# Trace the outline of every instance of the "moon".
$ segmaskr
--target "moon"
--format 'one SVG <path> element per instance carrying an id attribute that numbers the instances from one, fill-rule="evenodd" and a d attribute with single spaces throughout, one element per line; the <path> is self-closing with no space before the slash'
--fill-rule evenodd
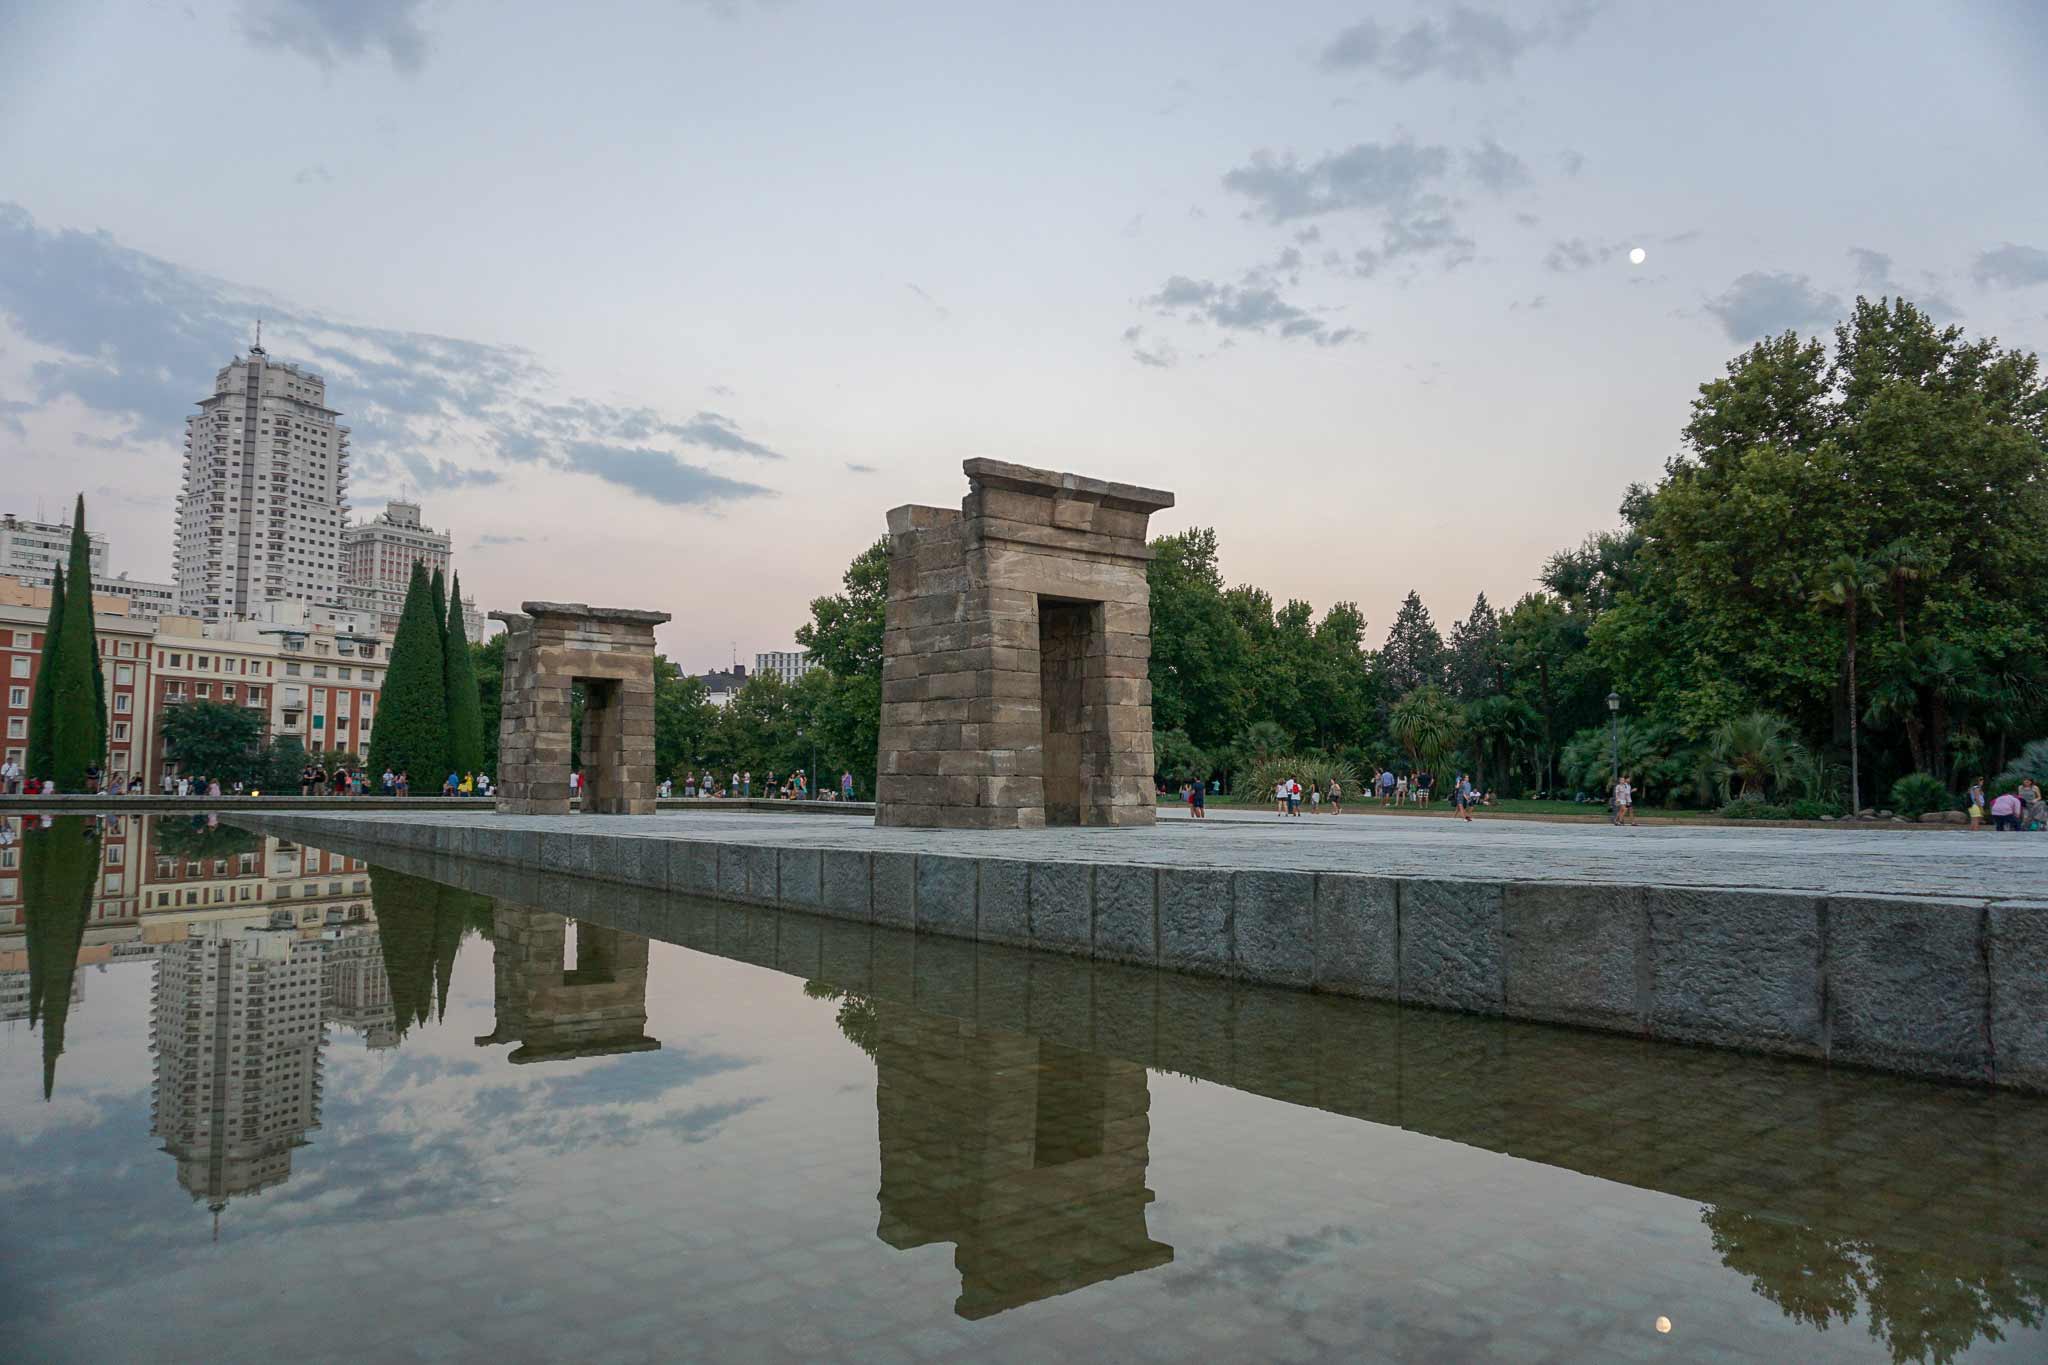
<path id="1" fill-rule="evenodd" d="M 1645 262 L 1647 254 L 1643 248 L 1635 247 L 1630 250 L 1629 259 L 1632 264 L 1640 265 Z"/>

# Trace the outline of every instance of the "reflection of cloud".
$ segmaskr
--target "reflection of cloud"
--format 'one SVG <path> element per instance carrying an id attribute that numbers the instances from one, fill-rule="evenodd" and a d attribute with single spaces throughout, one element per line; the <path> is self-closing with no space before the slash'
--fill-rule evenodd
<path id="1" fill-rule="evenodd" d="M 1312 1233 L 1293 1233 L 1271 1242 L 1243 1240 L 1222 1243 L 1211 1250 L 1191 1255 L 1184 1250 L 1174 1269 L 1162 1278 L 1168 1293 L 1176 1297 L 1211 1291 L 1220 1284 L 1242 1291 L 1270 1291 L 1315 1262 L 1325 1258 L 1341 1246 L 1359 1246 L 1362 1237 L 1355 1229 L 1327 1224 Z"/>
<path id="2" fill-rule="evenodd" d="M 22 208 L 0 204 L 0 258 L 17 267 L 0 273 L 0 348 L 13 333 L 50 356 L 29 366 L 27 402 L 11 397 L 0 425 L 19 433 L 23 417 L 69 398 L 129 428 L 121 440 L 173 443 L 209 379 L 248 340 L 251 323 L 260 315 L 271 354 L 320 372 L 349 428 L 360 493 L 476 487 L 498 482 L 506 464 L 533 464 L 563 472 L 590 474 L 670 505 L 715 503 L 766 496 L 769 489 L 689 462 L 682 450 L 779 462 L 781 453 L 747 435 L 729 415 L 703 410 L 679 421 L 653 408 L 545 396 L 551 376 L 532 356 L 515 348 L 346 323 L 302 310 L 122 247 L 107 235 L 42 229 Z"/>

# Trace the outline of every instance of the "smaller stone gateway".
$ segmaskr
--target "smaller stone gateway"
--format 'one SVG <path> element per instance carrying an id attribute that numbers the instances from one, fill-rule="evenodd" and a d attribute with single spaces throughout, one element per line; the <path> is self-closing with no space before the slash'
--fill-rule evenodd
<path id="1" fill-rule="evenodd" d="M 507 629 L 501 707 L 497 812 L 527 815 L 567 815 L 570 811 L 571 737 L 571 687 L 581 684 L 585 695 L 581 752 L 583 773 L 582 808 L 585 813 L 653 814 L 656 808 L 654 741 L 654 627 L 671 619 L 669 613 L 549 602 L 524 602 L 521 612 L 491 612 Z"/>
<path id="2" fill-rule="evenodd" d="M 878 751 L 877 824 L 956 828 L 1019 828 L 1052 825 L 1149 825 L 1155 821 L 1149 670 L 1148 518 L 1175 502 L 1170 492 L 982 459 L 963 464 L 971 487 L 959 510 L 904 505 L 890 511 L 891 563 L 884 642 L 882 712 Z"/>

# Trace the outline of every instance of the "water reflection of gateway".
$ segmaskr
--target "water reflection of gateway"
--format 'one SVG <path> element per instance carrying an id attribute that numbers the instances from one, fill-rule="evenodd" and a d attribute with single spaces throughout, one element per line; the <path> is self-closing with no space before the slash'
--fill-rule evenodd
<path id="1" fill-rule="evenodd" d="M 151 1034 L 156 1056 L 152 1131 L 177 1160 L 179 1185 L 218 1213 L 231 1197 L 260 1191 L 290 1178 L 291 1153 L 319 1123 L 325 942 L 298 936 L 293 928 L 230 930 L 194 932 L 194 936 L 166 947 L 158 954 Z"/>
<path id="2" fill-rule="evenodd" d="M 962 1284 L 955 1311 L 973 1320 L 1172 1261 L 1173 1249 L 1148 1234 L 1149 1089 L 1144 1066 L 881 1003 L 876 1040 L 878 1129 L 881 1168 L 879 1238 L 899 1250 L 950 1240 Z"/>
<path id="3" fill-rule="evenodd" d="M 555 912 L 500 904 L 492 913 L 496 1023 L 492 1033 L 475 1039 L 479 1046 L 517 1043 L 508 1060 L 519 1063 L 657 1050 L 661 1043 L 645 1035 L 649 942 L 642 936 L 582 921 L 575 924 L 575 966 L 565 966 L 570 921 Z"/>

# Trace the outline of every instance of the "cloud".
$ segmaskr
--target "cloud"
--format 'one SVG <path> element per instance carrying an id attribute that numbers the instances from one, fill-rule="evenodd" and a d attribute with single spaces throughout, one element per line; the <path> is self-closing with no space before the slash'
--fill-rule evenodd
<path id="1" fill-rule="evenodd" d="M 1530 50 L 1546 45 L 1563 46 L 1578 37 L 1589 23 L 1596 6 L 1587 2 L 1559 5 L 1551 14 L 1533 24 L 1519 25 L 1499 14 L 1455 3 L 1441 18 L 1418 19 L 1404 28 L 1391 28 L 1369 18 L 1341 30 L 1321 51 L 1317 64 L 1330 73 L 1369 72 L 1402 83 L 1437 73 L 1459 81 L 1480 82 L 1511 74 L 1516 62 Z"/>
<path id="2" fill-rule="evenodd" d="M 1229 331 L 1265 333 L 1270 331 L 1285 339 L 1304 339 L 1324 348 L 1362 339 L 1355 328 L 1330 328 L 1325 321 L 1283 299 L 1274 288 L 1263 285 L 1234 286 L 1177 275 L 1169 278 L 1158 292 L 1140 301 L 1162 315 L 1183 315 L 1190 321 L 1204 322 Z"/>
<path id="3" fill-rule="evenodd" d="M 1706 302 L 1705 308 L 1719 320 L 1730 341 L 1743 342 L 1789 330 L 1830 325 L 1842 316 L 1843 304 L 1837 296 L 1816 290 L 1804 274 L 1748 272 L 1736 279 L 1721 295 Z"/>
<path id="4" fill-rule="evenodd" d="M 937 301 L 931 294 L 914 282 L 906 282 L 906 288 L 926 304 L 942 319 L 950 319 L 951 312 Z"/>
<path id="5" fill-rule="evenodd" d="M 1401 139 L 1386 143 L 1360 143 L 1302 166 L 1292 156 L 1280 158 L 1262 149 L 1248 163 L 1225 172 L 1222 182 L 1225 190 L 1253 201 L 1250 212 L 1274 224 L 1348 210 L 1391 210 L 1411 204 L 1448 171 L 1452 160 L 1448 149 Z"/>
<path id="6" fill-rule="evenodd" d="M 1146 330 L 1138 324 L 1127 328 L 1121 336 L 1130 349 L 1130 355 L 1141 364 L 1153 368 L 1173 368 L 1179 363 L 1179 354 L 1170 342 L 1163 338 L 1148 342 L 1144 340 Z"/>
<path id="7" fill-rule="evenodd" d="M 855 462 L 847 462 L 845 466 L 848 472 L 859 474 L 871 474 L 879 472 L 877 467 L 868 464 Z"/>
<path id="8" fill-rule="evenodd" d="M 476 549 L 487 547 L 519 545 L 529 543 L 529 537 L 518 535 L 485 534 L 478 537 L 471 548 Z"/>
<path id="9" fill-rule="evenodd" d="M 1878 292 L 1889 292 L 1895 287 L 1891 275 L 1892 258 L 1884 253 L 1860 247 L 1853 247 L 1847 252 L 1854 266 L 1859 287 Z"/>
<path id="10" fill-rule="evenodd" d="M 426 0 L 244 0 L 241 23 L 244 34 L 256 46 L 293 51 L 330 70 L 341 63 L 384 54 L 397 72 L 414 75 L 424 67 L 431 44 L 417 17 Z"/>
<path id="11" fill-rule="evenodd" d="M 1483 187 L 1496 194 L 1502 194 L 1530 183 L 1531 175 L 1525 162 L 1518 156 L 1488 137 L 1478 147 L 1463 153 L 1466 172 Z"/>
<path id="12" fill-rule="evenodd" d="M 1999 247 L 1979 253 L 1972 264 L 1972 277 L 1979 285 L 2011 290 L 2030 287 L 2048 283 L 2048 250 L 2032 246 L 2007 243 Z"/>
<path id="13" fill-rule="evenodd" d="M 293 178 L 295 184 L 304 185 L 315 183 L 331 183 L 333 178 L 331 174 L 324 164 L 314 164 L 300 169 Z"/>
<path id="14" fill-rule="evenodd" d="M 780 462 L 782 454 L 750 436 L 729 415 L 705 410 L 679 420 L 651 407 L 618 405 L 556 394 L 552 374 L 524 350 L 441 336 L 370 327 L 329 318 L 123 247 L 106 234 L 43 229 L 18 205 L 0 206 L 0 348 L 16 335 L 37 348 L 24 392 L 0 409 L 0 428 L 15 430 L 24 416 L 70 399 L 122 426 L 129 441 L 174 445 L 213 375 L 248 342 L 253 319 L 264 318 L 266 345 L 274 359 L 300 364 L 327 380 L 329 401 L 350 429 L 358 496 L 395 490 L 404 480 L 426 489 L 452 489 L 497 483 L 508 464 L 594 473 L 669 505 L 768 496 L 768 490 L 679 460 L 680 449 Z"/>
<path id="15" fill-rule="evenodd" d="M 615 446 L 593 441 L 570 442 L 565 448 L 566 468 L 574 472 L 586 473 L 670 506 L 697 505 L 772 495 L 765 487 L 732 479 L 682 461 L 668 451 L 653 448 Z"/>
<path id="16" fill-rule="evenodd" d="M 1583 170 L 1586 160 L 1584 154 L 1574 149 L 1566 149 L 1558 155 L 1559 166 L 1567 177 L 1575 177 Z"/>
<path id="17" fill-rule="evenodd" d="M 1471 260 L 1476 252 L 1476 244 L 1458 231 L 1456 224 L 1448 215 L 1440 212 L 1419 211 L 1403 217 L 1389 218 L 1379 247 L 1358 249 L 1353 256 L 1353 273 L 1363 277 L 1376 275 L 1388 266 L 1406 257 L 1435 254 L 1447 270 Z"/>
<path id="18" fill-rule="evenodd" d="M 1571 273 L 1591 268 L 1612 258 L 1622 248 L 1617 244 L 1588 243 L 1584 238 L 1575 237 L 1554 242 L 1543 260 L 1546 267 L 1554 272 Z"/>

